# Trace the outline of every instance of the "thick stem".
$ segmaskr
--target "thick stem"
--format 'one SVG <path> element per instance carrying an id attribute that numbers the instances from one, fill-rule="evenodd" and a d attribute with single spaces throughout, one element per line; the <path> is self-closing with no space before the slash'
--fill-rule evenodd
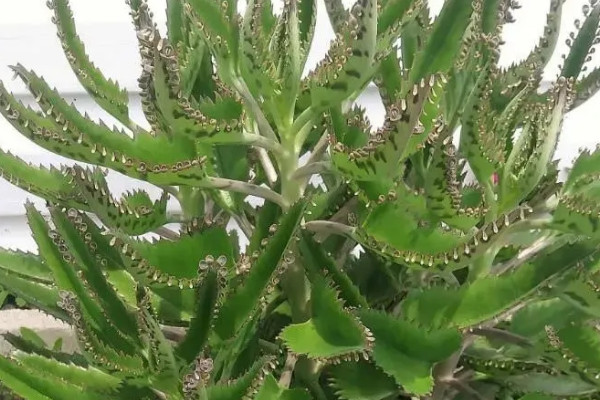
<path id="1" fill-rule="evenodd" d="M 310 317 L 310 309 L 309 305 L 310 293 L 310 289 L 309 284 L 305 276 L 305 271 L 298 254 L 294 251 L 295 255 L 296 261 L 290 265 L 284 273 L 281 279 L 281 285 L 285 293 L 291 309 L 292 319 L 293 323 L 301 323 L 307 321 Z"/>
<path id="2" fill-rule="evenodd" d="M 488 209 L 488 212 L 486 216 L 486 219 L 488 223 L 497 219 L 498 209 L 497 201 L 492 182 L 491 181 L 486 181 L 482 183 L 482 187 L 484 192 L 484 200 L 485 204 Z"/>
<path id="3" fill-rule="evenodd" d="M 263 149 L 258 148 L 257 151 L 258 158 L 265 173 L 269 186 L 273 187 L 276 182 L 278 178 L 277 172 L 270 158 L 268 153 Z"/>
<path id="4" fill-rule="evenodd" d="M 177 197 L 180 204 L 183 215 L 183 220 L 190 220 L 191 218 L 198 217 L 204 215 L 204 200 L 203 193 L 199 190 L 195 188 L 184 186 L 183 185 L 180 189 Z"/>
<path id="5" fill-rule="evenodd" d="M 463 340 L 461 348 L 444 361 L 436 365 L 433 370 L 434 384 L 434 388 L 432 394 L 429 398 L 429 400 L 443 400 L 448 386 L 448 382 L 454 379 L 454 371 L 457 366 L 461 356 L 464 351 L 474 340 L 474 336 L 468 335 Z"/>
<path id="6" fill-rule="evenodd" d="M 322 234 L 326 237 L 327 235 L 334 234 L 346 236 L 353 239 L 356 228 L 340 223 L 331 221 L 320 220 L 314 221 L 307 222 L 304 226 L 305 229 Z"/>
<path id="7" fill-rule="evenodd" d="M 282 195 L 287 202 L 288 206 L 292 204 L 302 197 L 302 189 L 301 184 L 294 179 L 293 175 L 297 169 L 299 156 L 294 150 L 287 148 L 279 159 L 279 163 Z"/>
<path id="8" fill-rule="evenodd" d="M 240 79 L 236 79 L 233 83 L 243 100 L 251 111 L 255 120 L 256 120 L 259 129 L 259 133 L 264 136 L 272 140 L 277 141 L 277 136 L 269 123 L 260 107 L 260 106 L 251 94 L 249 89 L 244 81 Z"/>
<path id="9" fill-rule="evenodd" d="M 282 372 L 279 381 L 279 386 L 285 388 L 289 388 L 292 378 L 294 369 L 297 361 L 297 357 L 292 353 L 288 353 L 288 355 Z"/>
<path id="10" fill-rule="evenodd" d="M 523 347 L 528 347 L 532 346 L 531 341 L 527 338 L 508 331 L 496 328 L 490 327 L 485 327 L 483 328 L 473 328 L 471 331 L 472 334 L 485 337 L 490 339 L 499 340 L 509 343 L 517 345 Z"/>
<path id="11" fill-rule="evenodd" d="M 319 174 L 329 171 L 331 167 L 330 163 L 323 161 L 315 162 L 303 166 L 299 168 L 293 173 L 292 178 L 297 179 L 306 178 L 306 181 L 308 181 L 312 175 Z"/>
<path id="12" fill-rule="evenodd" d="M 158 227 L 153 231 L 157 234 L 166 239 L 171 240 L 177 240 L 181 237 L 178 233 L 171 230 L 165 227 Z"/>
<path id="13" fill-rule="evenodd" d="M 237 224 L 240 228 L 248 240 L 249 239 L 250 239 L 253 233 L 253 228 L 250 222 L 244 214 L 239 215 L 239 214 L 234 213 L 233 212 L 232 217 Z"/>
<path id="14" fill-rule="evenodd" d="M 313 119 L 316 115 L 314 110 L 309 107 L 301 113 L 298 117 L 294 122 L 290 130 L 290 140 L 296 143 L 294 148 L 301 149 L 307 137 L 311 130 L 313 123 Z"/>
<path id="15" fill-rule="evenodd" d="M 242 181 L 238 181 L 225 178 L 209 177 L 205 183 L 204 188 L 221 189 L 246 194 L 258 197 L 274 202 L 284 208 L 288 208 L 288 203 L 283 196 L 270 189 L 260 186 Z"/>

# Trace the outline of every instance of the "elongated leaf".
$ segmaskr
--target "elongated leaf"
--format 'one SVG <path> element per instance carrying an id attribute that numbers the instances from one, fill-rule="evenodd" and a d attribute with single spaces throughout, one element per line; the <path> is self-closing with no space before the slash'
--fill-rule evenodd
<path id="1" fill-rule="evenodd" d="M 302 256 L 306 259 L 305 264 L 308 269 L 313 269 L 324 274 L 330 278 L 339 290 L 341 298 L 350 306 L 355 307 L 367 307 L 367 302 L 366 300 L 355 285 L 344 271 L 338 267 L 333 259 L 325 253 L 323 247 L 318 245 L 312 238 L 305 236 L 301 244 Z"/>
<path id="2" fill-rule="evenodd" d="M 71 175 L 90 208 L 107 227 L 134 236 L 145 234 L 167 223 L 166 211 L 168 195 L 165 191 L 157 202 L 152 202 L 147 193 L 140 191 L 126 194 L 121 201 L 114 198 L 110 192 L 103 173 L 98 171 L 85 170 L 80 166 L 76 165 L 72 168 Z"/>
<path id="3" fill-rule="evenodd" d="M 384 400 L 397 393 L 398 389 L 394 379 L 386 374 L 380 369 L 373 364 L 365 361 L 356 362 L 345 362 L 331 367 L 326 371 L 331 377 L 331 385 L 334 389 L 336 394 L 342 399 L 353 400 L 353 399 L 376 400 Z"/>
<path id="4" fill-rule="evenodd" d="M 34 282 L 46 283 L 47 284 L 52 282 L 52 273 L 39 256 L 33 254 L 10 250 L 0 249 L 0 270 L 3 270 L 8 273 L 15 274 L 23 278 L 26 278 Z"/>
<path id="5" fill-rule="evenodd" d="M 454 60 L 460 49 L 462 43 L 462 39 L 468 26 L 473 9 L 463 1 L 459 0 L 450 0 L 446 1 L 439 15 L 434 22 L 433 29 L 421 53 L 416 56 L 413 66 L 410 72 L 411 81 L 415 83 L 429 74 L 441 72 L 445 72 L 452 67 Z"/>
<path id="6" fill-rule="evenodd" d="M 34 306 L 55 317 L 64 320 L 68 319 L 67 315 L 57 304 L 60 299 L 59 294 L 59 290 L 55 287 L 48 284 L 40 283 L 34 281 L 29 278 L 9 273 L 4 270 L 0 269 L 0 286 L 8 292 L 25 300 L 29 305 Z"/>
<path id="7" fill-rule="evenodd" d="M 183 340 L 177 347 L 175 351 L 176 355 L 189 363 L 193 361 L 203 348 L 208 338 L 213 319 L 215 312 L 219 294 L 218 279 L 218 271 L 214 270 L 205 274 L 197 290 L 196 299 L 196 311 L 190 322 L 188 330 Z"/>
<path id="8" fill-rule="evenodd" d="M 8 152 L 5 152 L 0 149 L 0 175 L 10 183 L 33 194 L 54 202 L 60 203 L 85 209 L 87 206 L 84 198 L 75 189 L 64 172 L 53 167 L 49 169 L 42 167 L 36 167 L 25 162 Z"/>
<path id="9" fill-rule="evenodd" d="M 109 393 L 117 389 L 121 380 L 92 367 L 83 368 L 79 366 L 71 364 L 66 364 L 41 356 L 17 352 L 14 356 L 20 365 L 32 371 L 36 371 L 41 376 L 46 376 L 52 379 L 58 379 L 63 382 L 78 387 L 82 390 L 88 390 Z"/>
<path id="10" fill-rule="evenodd" d="M 576 377 L 567 375 L 557 376 L 541 373 L 532 372 L 527 374 L 519 375 L 507 379 L 506 381 L 522 392 L 528 392 L 544 394 L 554 396 L 583 396 L 596 392 L 596 386 L 586 382 Z"/>
<path id="11" fill-rule="evenodd" d="M 240 399 L 249 394 L 256 387 L 260 387 L 265 377 L 270 371 L 269 363 L 272 362 L 272 358 L 268 357 L 262 357 L 255 362 L 244 374 L 231 382 L 227 384 L 210 386 L 207 390 L 208 399 L 213 400 L 231 400 Z"/>
<path id="12" fill-rule="evenodd" d="M 155 290 L 159 288 L 167 290 L 171 288 L 176 289 L 182 296 L 193 295 L 193 289 L 198 283 L 198 273 L 200 265 L 219 267 L 226 275 L 232 272 L 235 261 L 231 239 L 223 227 L 214 226 L 199 232 L 195 232 L 189 235 L 182 235 L 179 239 L 174 241 L 164 239 L 154 242 L 143 240 L 134 240 L 126 236 L 118 235 L 111 240 L 111 244 L 117 247 L 125 257 L 125 266 L 135 279 Z"/>
<path id="13" fill-rule="evenodd" d="M 400 319 L 396 319 L 386 314 L 365 310 L 359 312 L 360 319 L 371 331 L 375 339 L 375 345 L 373 351 L 374 362 L 387 373 L 395 378 L 396 382 L 415 394 L 426 394 L 433 388 L 433 378 L 430 373 L 434 363 L 445 359 L 458 350 L 461 344 L 461 336 L 457 330 L 450 329 L 437 331 L 427 331 Z"/>
<path id="14" fill-rule="evenodd" d="M 268 375 L 265 379 L 262 387 L 256 396 L 254 400 L 310 400 L 311 398 L 307 391 L 300 389 L 285 389 L 280 387 L 275 379 L 272 375 Z"/>
<path id="15" fill-rule="evenodd" d="M 54 16 L 53 20 L 56 24 L 60 40 L 66 56 L 71 66 L 79 81 L 86 90 L 102 107 L 127 126 L 130 122 L 128 112 L 128 95 L 125 89 L 120 88 L 119 85 L 111 80 L 105 78 L 101 71 L 92 63 L 86 53 L 84 45 L 78 36 L 73 15 L 68 0 L 51 0 L 47 4 L 54 12 Z"/>
<path id="16" fill-rule="evenodd" d="M 282 217 L 273 236 L 269 238 L 264 249 L 255 262 L 241 287 L 225 300 L 215 324 L 215 330 L 221 339 L 231 338 L 245 322 L 246 319 L 258 305 L 265 290 L 273 279 L 278 279 L 277 277 L 283 268 L 282 263 L 284 254 L 288 247 L 289 242 L 293 239 L 305 209 L 305 202 L 298 202 Z"/>
<path id="17" fill-rule="evenodd" d="M 347 26 L 345 25 L 340 37 L 332 45 L 329 51 L 327 61 L 322 62 L 307 79 L 313 106 L 319 108 L 324 108 L 342 101 L 363 87 L 370 77 L 368 73 L 374 59 L 377 35 L 377 11 L 376 2 L 371 0 L 358 1 L 351 10 Z M 342 65 L 341 71 L 337 66 Z"/>
<path id="18" fill-rule="evenodd" d="M 105 278 L 102 267 L 86 244 L 87 223 L 79 223 L 80 213 L 73 209 L 68 210 L 67 214 L 54 207 L 49 210 L 56 229 L 69 249 L 69 253 L 75 260 L 78 268 L 89 287 L 97 297 L 107 318 L 127 336 L 136 337 L 137 327 L 135 319 L 114 289 Z"/>
<path id="19" fill-rule="evenodd" d="M 26 207 L 29 225 L 37 244 L 40 255 L 45 261 L 52 272 L 58 288 L 75 293 L 84 311 L 85 319 L 89 318 L 89 322 L 93 328 L 98 330 L 107 341 L 123 352 L 133 353 L 135 348 L 133 344 L 117 330 L 111 321 L 106 319 L 98 300 L 89 289 L 86 282 L 79 278 L 73 265 L 73 258 L 67 246 L 63 244 L 65 242 L 57 232 L 52 231 L 39 212 L 29 203 Z"/>
<path id="20" fill-rule="evenodd" d="M 59 364 L 57 361 L 46 361 L 45 358 L 35 358 L 40 362 L 53 365 L 53 368 L 40 369 L 39 365 L 32 368 L 27 368 L 23 363 L 16 360 L 9 360 L 2 356 L 0 358 L 0 381 L 16 393 L 24 398 L 36 400 L 69 400 L 76 391 L 82 400 L 98 400 L 106 398 L 106 394 L 95 393 L 90 391 L 82 391 L 80 387 L 72 384 L 67 380 L 63 379 L 62 384 L 56 385 L 56 377 L 53 378 L 51 374 L 57 371 Z"/>
<path id="21" fill-rule="evenodd" d="M 311 357 L 335 360 L 343 359 L 348 356 L 359 354 L 368 349 L 371 345 L 372 338 L 363 326 L 351 315 L 343 309 L 334 290 L 330 288 L 323 279 L 313 281 L 311 301 L 312 313 L 311 319 L 303 323 L 290 325 L 283 330 L 280 336 L 291 351 Z"/>
<path id="22" fill-rule="evenodd" d="M 597 32 L 600 21 L 600 5 L 596 4 L 593 8 L 582 24 L 577 35 L 572 42 L 569 39 L 570 51 L 564 62 L 560 75 L 567 78 L 573 78 L 577 79 L 590 54 L 591 49 L 597 36 Z"/>

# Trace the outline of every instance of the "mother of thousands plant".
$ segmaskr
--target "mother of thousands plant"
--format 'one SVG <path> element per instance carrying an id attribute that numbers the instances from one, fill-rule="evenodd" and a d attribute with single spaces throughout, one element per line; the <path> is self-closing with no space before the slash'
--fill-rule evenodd
<path id="1" fill-rule="evenodd" d="M 161 400 L 504 399 L 600 398 L 600 151 L 582 153 L 560 181 L 554 155 L 564 115 L 590 98 L 600 87 L 600 69 L 585 70 L 599 38 L 600 6 L 597 0 L 587 3 L 569 38 L 558 77 L 549 90 L 541 89 L 542 74 L 557 45 L 563 0 L 552 0 L 542 39 L 526 59 L 508 68 L 499 68 L 502 26 L 512 21 L 516 0 L 446 0 L 439 15 L 432 17 L 425 0 L 359 0 L 348 10 L 337 0 L 324 1 L 336 36 L 325 59 L 308 76 L 303 75 L 316 21 L 316 0 L 286 0 L 281 15 L 275 15 L 270 0 L 250 0 L 242 16 L 234 0 L 167 0 L 167 37 L 160 35 L 145 0 L 129 0 L 142 62 L 139 84 L 149 131 L 130 120 L 127 93 L 92 64 L 80 39 L 67 0 L 49 0 L 58 34 L 71 68 L 91 97 L 122 125 L 114 129 L 83 114 L 33 72 L 20 65 L 11 67 L 32 93 L 39 107 L 27 108 L 0 86 L 0 112 L 19 132 L 43 148 L 82 163 L 48 169 L 27 164 L 8 152 L 0 152 L 1 174 L 13 184 L 47 200 L 49 219 L 28 203 L 26 212 L 39 254 L 0 251 L 0 286 L 32 306 L 73 325 L 82 351 L 72 355 L 48 346 L 27 328 L 19 335 L 5 335 L 17 351 L 0 359 L 0 381 L 6 398 L 36 400 L 157 399 Z M 154 185 L 164 193 L 156 202 L 140 190 L 113 197 L 104 177 L 109 169 Z M 363 109 L 354 106 L 356 98 L 371 83 L 378 89 L 387 114 L 382 129 L 372 130 Z M 225 228 L 232 217 L 250 242 L 241 252 L 238 236 Z M 166 207 L 170 195 L 180 203 L 182 212 L 171 216 Z M 248 195 L 264 198 L 264 205 L 255 209 L 245 201 Z M 324 183 L 316 188 L 307 181 L 317 173 Z M 180 223 L 180 233 L 164 227 L 168 223 Z M 151 231 L 163 236 L 154 242 L 145 239 Z"/>

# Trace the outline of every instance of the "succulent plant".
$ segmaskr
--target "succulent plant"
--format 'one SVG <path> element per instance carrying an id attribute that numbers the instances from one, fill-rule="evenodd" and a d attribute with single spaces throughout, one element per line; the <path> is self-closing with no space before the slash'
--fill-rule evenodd
<path id="1" fill-rule="evenodd" d="M 493 399 L 600 398 L 600 262 L 600 150 L 582 153 L 562 180 L 554 157 L 564 115 L 590 98 L 600 87 L 600 69 L 586 70 L 599 39 L 600 4 L 594 0 L 584 6 L 555 81 L 548 90 L 542 89 L 542 74 L 557 46 L 563 0 L 552 0 L 543 37 L 526 59 L 507 68 L 499 67 L 502 26 L 512 22 L 516 0 L 446 0 L 438 16 L 431 16 L 426 0 L 358 0 L 349 10 L 338 0 L 324 0 L 336 36 L 325 59 L 306 75 L 306 63 L 316 24 L 315 0 L 287 0 L 277 16 L 269 0 L 250 0 L 241 15 L 236 0 L 167 0 L 167 35 L 163 37 L 145 0 L 128 0 L 142 60 L 139 82 L 148 129 L 130 119 L 128 93 L 94 66 L 77 34 L 68 0 L 49 0 L 58 34 L 71 68 L 91 97 L 119 123 L 113 128 L 80 112 L 39 76 L 19 64 L 11 67 L 32 93 L 39 108 L 26 107 L 0 85 L 0 112 L 19 132 L 44 149 L 76 161 L 73 165 L 48 168 L 31 165 L 5 151 L 0 151 L 0 172 L 6 180 L 47 201 L 48 216 L 27 203 L 27 217 L 38 248 L 37 254 L 0 250 L 0 287 L 32 306 L 73 326 L 81 352 L 66 354 L 58 343 L 48 348 L 31 330 L 5 336 L 17 350 L 0 360 L 0 380 L 4 397 L 34 400 L 158 399 L 163 400 Z M 105 177 L 110 170 L 149 183 L 163 192 L 157 200 L 142 190 L 113 195 Z M 379 91 L 387 114 L 382 128 L 374 129 L 356 99 L 371 84 Z M 170 197 L 179 202 L 180 213 L 166 209 Z M 248 195 L 264 199 L 262 206 L 248 204 Z M 246 249 L 239 246 L 241 234 L 249 240 Z M 314 175 L 322 176 L 322 185 L 309 182 Z M 234 220 L 240 230 L 226 228 Z"/>

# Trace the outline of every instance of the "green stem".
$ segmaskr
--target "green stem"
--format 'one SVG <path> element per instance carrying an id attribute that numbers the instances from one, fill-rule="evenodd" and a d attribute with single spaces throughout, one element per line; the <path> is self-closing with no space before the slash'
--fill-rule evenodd
<path id="1" fill-rule="evenodd" d="M 354 238 L 356 228 L 340 223 L 331 221 L 319 220 L 317 221 L 313 221 L 307 222 L 304 226 L 305 229 L 315 232 L 321 233 L 342 235 L 350 238 Z"/>
<path id="2" fill-rule="evenodd" d="M 319 384 L 318 378 L 320 374 L 320 365 L 318 361 L 314 360 L 310 360 L 304 356 L 301 356 L 296 363 L 296 372 L 299 378 L 309 390 L 316 400 L 327 400 L 327 397 L 323 390 Z"/>
<path id="3" fill-rule="evenodd" d="M 302 185 L 294 179 L 293 176 L 297 169 L 299 156 L 293 149 L 288 147 L 284 151 L 281 157 L 278 158 L 279 170 L 280 170 L 281 190 L 281 194 L 287 203 L 288 206 L 292 204 L 302 197 Z M 284 143 L 284 146 L 289 145 L 289 143 Z"/>
<path id="4" fill-rule="evenodd" d="M 195 188 L 185 186 L 181 186 L 177 197 L 181 207 L 183 214 L 183 220 L 189 220 L 195 217 L 202 216 L 204 213 L 204 199 L 203 195 L 201 191 Z"/>
<path id="5" fill-rule="evenodd" d="M 263 339 L 258 339 L 258 343 L 261 348 L 266 351 L 272 354 L 278 355 L 280 354 L 280 350 L 279 346 L 273 343 Z"/>
<path id="6" fill-rule="evenodd" d="M 310 309 L 309 305 L 310 291 L 310 287 L 305 275 L 305 271 L 303 266 L 299 261 L 299 254 L 295 254 L 297 261 L 290 265 L 284 273 L 281 279 L 281 285 L 285 293 L 291 309 L 292 319 L 293 323 L 301 323 L 307 321 L 310 317 Z"/>
<path id="7" fill-rule="evenodd" d="M 226 178 L 212 177 L 208 177 L 204 183 L 203 188 L 221 189 L 255 196 L 274 202 L 284 208 L 287 208 L 289 204 L 283 196 L 270 189 L 262 186 L 248 183 L 244 181 L 238 181 Z"/>
<path id="8" fill-rule="evenodd" d="M 308 134 L 309 134 L 312 127 L 312 121 L 316 114 L 314 110 L 310 106 L 307 109 L 303 111 L 293 123 L 289 131 L 290 139 L 294 141 L 296 148 L 301 148 L 305 141 Z"/>
<path id="9" fill-rule="evenodd" d="M 255 100 L 245 82 L 241 79 L 234 79 L 233 83 L 238 92 L 252 113 L 255 120 L 256 120 L 260 134 L 274 141 L 278 140 L 277 136 L 266 118 L 257 101 Z"/>
<path id="10" fill-rule="evenodd" d="M 319 174 L 326 172 L 331 170 L 331 164 L 325 161 L 320 161 L 318 162 L 314 162 L 303 166 L 297 169 L 292 175 L 292 179 L 310 178 L 312 175 Z"/>
<path id="11" fill-rule="evenodd" d="M 481 276 L 489 274 L 491 270 L 493 262 L 498 252 L 499 248 L 496 246 L 492 246 L 491 248 L 484 252 L 481 256 L 474 260 L 474 261 L 469 272 L 468 278 L 469 282 L 473 282 Z"/>
<path id="12" fill-rule="evenodd" d="M 484 192 L 485 205 L 488 209 L 488 212 L 486 216 L 486 222 L 490 222 L 497 219 L 497 212 L 498 204 L 497 206 L 496 196 L 491 181 L 485 181 L 482 185 Z"/>

